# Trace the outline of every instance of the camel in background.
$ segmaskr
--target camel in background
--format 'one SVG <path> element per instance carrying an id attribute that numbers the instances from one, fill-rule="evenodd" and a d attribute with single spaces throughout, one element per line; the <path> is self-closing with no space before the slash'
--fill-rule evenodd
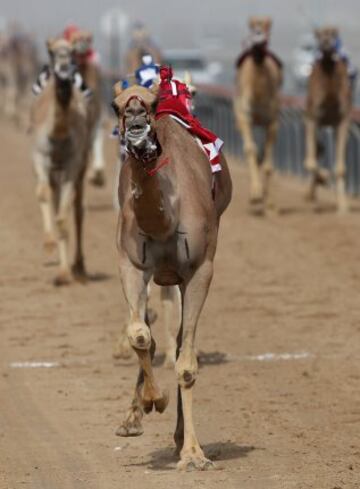
<path id="1" fill-rule="evenodd" d="M 162 56 L 160 51 L 153 42 L 147 29 L 143 24 L 137 24 L 133 29 L 131 35 L 131 41 L 130 46 L 127 52 L 125 60 L 126 74 L 132 76 L 142 63 L 142 59 L 144 55 L 150 54 L 155 64 L 161 64 Z"/>
<path id="2" fill-rule="evenodd" d="M 276 139 L 278 127 L 278 119 L 280 107 L 280 89 L 282 81 L 282 64 L 278 59 L 268 48 L 272 21 L 268 18 L 252 17 L 249 21 L 250 34 L 249 39 L 249 46 L 237 61 L 236 92 L 234 103 L 234 110 L 237 124 L 243 139 L 245 159 L 249 167 L 250 173 L 250 200 L 251 204 L 258 206 L 260 211 L 263 211 L 263 206 L 271 203 L 270 192 L 270 181 L 273 170 L 273 149 Z M 264 151 L 261 157 L 256 145 L 253 132 L 254 125 L 264 127 L 266 134 Z M 263 176 L 260 174 L 263 169 Z"/>
<path id="3" fill-rule="evenodd" d="M 348 207 L 346 195 L 346 146 L 349 128 L 352 104 L 352 90 L 346 60 L 342 59 L 336 49 L 336 44 L 339 34 L 337 29 L 333 27 L 325 27 L 315 32 L 318 42 L 319 56 L 315 63 L 309 79 L 305 116 L 306 134 L 306 151 L 305 166 L 311 175 L 311 180 L 308 195 L 309 200 L 316 200 L 317 185 L 326 183 L 328 173 L 318 167 L 317 158 L 317 129 L 323 126 L 329 126 L 335 129 L 336 139 L 335 175 L 336 180 L 337 206 L 339 213 L 347 212 Z"/>
<path id="4" fill-rule="evenodd" d="M 130 343 L 138 357 L 140 368 L 133 401 L 125 419 L 117 432 L 120 436 L 137 436 L 143 433 L 141 421 L 144 413 L 150 413 L 154 407 L 159 412 L 163 412 L 168 404 L 168 394 L 161 391 L 155 378 L 151 362 L 155 352 L 156 345 L 146 320 L 147 286 L 152 276 L 156 284 L 163 286 L 179 286 L 181 293 L 182 321 L 177 340 L 178 421 L 174 439 L 181 458 L 177 468 L 184 470 L 211 468 L 212 464 L 205 456 L 196 437 L 192 416 L 192 394 L 198 371 L 198 365 L 194 344 L 197 323 L 206 298 L 212 277 L 220 217 L 231 199 L 231 180 L 225 160 L 222 156 L 222 170 L 217 175 L 217 190 L 214 197 L 212 190 L 212 175 L 208 157 L 191 135 L 168 115 L 155 120 L 156 91 L 136 86 L 122 90 L 119 83 L 115 88 L 114 108 L 117 114 L 121 134 L 126 140 L 130 154 L 122 166 L 119 187 L 120 210 L 118 239 L 119 263 L 123 287 L 130 314 L 127 332 Z"/>
<path id="5" fill-rule="evenodd" d="M 9 27 L 9 32 L 2 35 L 0 41 L 0 50 L 1 102 L 2 109 L 5 115 L 20 126 L 28 129 L 31 103 L 31 86 L 36 75 L 36 71 L 38 67 L 38 60 L 34 40 L 17 25 L 14 25 Z"/>
<path id="6" fill-rule="evenodd" d="M 104 136 L 102 114 L 102 77 L 99 64 L 96 58 L 97 54 L 93 49 L 93 37 L 91 33 L 70 27 L 68 36 L 67 37 L 73 48 L 74 58 L 80 73 L 86 85 L 91 91 L 91 96 L 88 103 L 88 118 L 89 132 L 91 144 L 91 155 L 92 159 L 89 163 L 89 180 L 93 185 L 102 187 L 105 183 L 105 164 L 103 144 L 104 140 Z"/>
<path id="7" fill-rule="evenodd" d="M 82 280 L 86 278 L 82 245 L 83 203 L 83 186 L 88 156 L 88 135 L 86 105 L 85 97 L 74 84 L 73 71 L 72 47 L 65 39 L 48 40 L 48 48 L 50 59 L 50 77 L 46 86 L 42 92 L 35 100 L 32 111 L 33 160 L 37 181 L 37 193 L 42 215 L 45 234 L 44 246 L 50 251 L 57 245 L 60 259 L 59 269 L 54 282 L 57 286 L 70 283 L 72 276 L 68 258 L 69 216 L 71 210 L 74 205 L 76 236 L 76 253 L 72 272 L 77 279 Z"/>

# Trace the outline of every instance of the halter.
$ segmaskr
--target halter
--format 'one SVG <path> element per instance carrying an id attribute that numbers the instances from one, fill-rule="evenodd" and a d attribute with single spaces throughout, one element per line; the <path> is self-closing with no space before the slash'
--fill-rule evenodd
<path id="1" fill-rule="evenodd" d="M 169 163 L 169 158 L 164 158 L 156 167 L 148 169 L 147 165 L 156 160 L 160 156 L 161 152 L 161 148 L 159 143 L 156 137 L 153 143 L 156 148 L 155 150 L 150 152 L 145 149 L 145 151 L 137 151 L 136 147 L 131 146 L 125 149 L 136 159 L 141 162 L 144 170 L 149 176 L 153 176 L 163 167 Z M 125 135 L 125 111 L 128 106 L 132 100 L 137 100 L 146 111 L 146 115 L 147 123 L 150 124 L 150 116 L 149 111 L 144 101 L 141 97 L 137 95 L 132 95 L 127 101 L 125 106 L 124 113 L 122 120 L 123 130 Z"/>

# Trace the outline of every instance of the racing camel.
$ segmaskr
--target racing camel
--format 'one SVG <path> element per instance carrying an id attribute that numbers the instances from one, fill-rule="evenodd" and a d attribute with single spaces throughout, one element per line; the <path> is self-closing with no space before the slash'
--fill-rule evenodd
<path id="1" fill-rule="evenodd" d="M 139 67 L 142 63 L 142 59 L 144 55 L 150 55 L 154 63 L 160 64 L 162 56 L 160 51 L 151 38 L 147 28 L 143 24 L 139 23 L 134 26 L 131 35 L 131 42 L 128 50 L 126 54 L 125 65 L 126 63 L 126 73 L 131 76 Z"/>
<path id="2" fill-rule="evenodd" d="M 150 413 L 153 408 L 162 413 L 168 405 L 168 393 L 161 391 L 154 374 L 151 361 L 155 352 L 155 342 L 146 320 L 147 286 L 151 278 L 160 286 L 179 286 L 181 293 L 182 321 L 177 340 L 177 353 L 176 370 L 178 385 L 178 420 L 174 438 L 181 457 L 177 467 L 181 470 L 206 470 L 214 465 L 205 456 L 199 444 L 193 424 L 192 407 L 193 388 L 198 374 L 198 364 L 194 346 L 197 323 L 208 292 L 213 273 L 213 264 L 216 248 L 220 216 L 229 204 L 231 197 L 231 180 L 225 159 L 221 156 L 222 171 L 216 174 L 216 189 L 214 193 L 213 180 L 208 157 L 193 136 L 169 115 L 154 118 L 159 109 L 156 90 L 135 86 L 123 90 L 119 83 L 115 88 L 115 97 L 113 105 L 118 117 L 120 134 L 124 137 L 130 154 L 122 166 L 119 187 L 120 214 L 118 238 L 119 264 L 124 292 L 129 308 L 128 338 L 139 360 L 140 370 L 131 407 L 117 432 L 121 436 L 137 436 L 143 433 L 142 422 L 143 413 Z"/>
<path id="3" fill-rule="evenodd" d="M 87 143 L 88 139 L 86 105 L 86 99 L 74 82 L 72 55 L 72 47 L 65 39 L 48 40 L 48 49 L 50 57 L 50 77 L 45 87 L 35 100 L 32 111 L 33 158 L 35 171 L 38 180 L 37 193 L 42 215 L 45 234 L 44 246 L 50 251 L 58 244 L 60 264 L 54 283 L 58 285 L 68 284 L 72 279 L 68 256 L 69 215 L 74 203 L 76 235 L 76 253 L 72 272 L 77 279 L 82 280 L 86 278 L 82 246 L 83 202 L 83 184 L 88 156 Z"/>
<path id="4" fill-rule="evenodd" d="M 345 184 L 346 168 L 346 148 L 352 104 L 352 94 L 351 83 L 348 72 L 348 63 L 336 49 L 337 40 L 339 35 L 337 29 L 333 27 L 325 27 L 315 31 L 318 42 L 319 56 L 315 63 L 309 80 L 305 119 L 306 131 L 306 153 L 305 166 L 311 175 L 311 180 L 308 195 L 309 200 L 316 200 L 317 185 L 327 182 L 327 172 L 319 168 L 317 161 L 317 128 L 324 126 L 329 126 L 335 129 L 336 137 L 335 175 L 336 179 L 337 207 L 339 213 L 345 213 L 348 209 Z"/>
<path id="5" fill-rule="evenodd" d="M 88 115 L 89 135 L 91 143 L 91 160 L 89 163 L 89 180 L 93 185 L 102 187 L 105 183 L 105 164 L 103 144 L 104 134 L 102 123 L 102 77 L 96 53 L 93 48 L 93 37 L 91 32 L 81 30 L 71 24 L 64 32 L 64 37 L 72 44 L 74 55 L 74 59 L 77 65 L 78 70 L 89 90 L 91 90 L 91 96 L 88 102 Z"/>
<path id="6" fill-rule="evenodd" d="M 249 21 L 250 34 L 249 39 L 249 46 L 242 54 L 237 61 L 236 92 L 234 103 L 234 110 L 238 128 L 242 135 L 244 147 L 244 155 L 250 171 L 250 202 L 262 213 L 264 206 L 272 204 L 270 193 L 270 181 L 273 170 L 273 148 L 276 138 L 278 127 L 278 120 L 280 105 L 280 89 L 282 81 L 282 63 L 268 48 L 272 21 L 268 18 L 252 17 Z M 253 133 L 254 126 L 264 127 L 266 135 L 263 156 L 257 148 Z"/>

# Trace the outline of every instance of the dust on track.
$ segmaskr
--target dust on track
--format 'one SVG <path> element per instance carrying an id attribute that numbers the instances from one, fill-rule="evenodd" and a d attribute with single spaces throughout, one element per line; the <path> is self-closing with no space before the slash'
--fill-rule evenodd
<path id="1" fill-rule="evenodd" d="M 116 215 L 112 209 L 112 183 L 104 190 L 88 189 L 85 231 L 85 250 L 88 269 L 94 280 L 85 286 L 78 284 L 59 289 L 52 287 L 54 257 L 46 257 L 41 247 L 40 214 L 35 200 L 29 140 L 2 121 L 0 127 L 1 162 L 0 167 L 0 298 L 0 489 L 52 489 L 85 488 L 89 489 L 195 487 L 237 489 L 309 489 L 358 488 L 360 479 L 360 351 L 360 306 L 359 297 L 360 269 L 360 204 L 354 201 L 349 216 L 340 219 L 334 212 L 334 196 L 329 191 L 323 191 L 321 207 L 315 213 L 303 200 L 304 184 L 289 178 L 276 177 L 276 197 L 282 213 L 262 219 L 249 215 L 247 204 L 247 173 L 233 161 L 232 169 L 235 191 L 234 200 L 222 222 L 213 285 L 200 322 L 197 344 L 202 353 L 202 367 L 195 391 L 195 419 L 200 440 L 208 456 L 216 461 L 218 470 L 205 473 L 176 473 L 172 437 L 175 421 L 175 374 L 156 367 L 162 386 L 169 387 L 172 395 L 168 410 L 162 415 L 152 414 L 144 419 L 145 434 L 141 437 L 130 439 L 118 438 L 113 434 L 129 403 L 136 374 L 136 364 L 116 364 L 112 358 L 113 341 L 127 315 L 117 272 L 115 242 Z M 277 354 L 307 352 L 307 357 L 290 360 L 259 361 L 251 358 L 269 352 Z M 51 361 L 59 363 L 55 368 L 10 368 L 11 362 Z M 108 141 L 108 181 L 112 182 L 115 172 L 115 143 Z M 160 353 L 163 349 L 162 327 L 154 325 Z M 154 289 L 154 307 L 158 307 L 158 295 Z"/>

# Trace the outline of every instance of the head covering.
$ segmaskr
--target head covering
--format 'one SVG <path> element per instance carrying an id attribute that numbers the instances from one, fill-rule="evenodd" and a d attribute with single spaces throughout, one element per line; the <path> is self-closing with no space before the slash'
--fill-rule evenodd
<path id="1" fill-rule="evenodd" d="M 72 23 L 67 26 L 66 27 L 63 32 L 63 36 L 67 41 L 71 42 L 71 41 L 73 34 L 79 32 L 80 30 L 78 26 Z"/>

